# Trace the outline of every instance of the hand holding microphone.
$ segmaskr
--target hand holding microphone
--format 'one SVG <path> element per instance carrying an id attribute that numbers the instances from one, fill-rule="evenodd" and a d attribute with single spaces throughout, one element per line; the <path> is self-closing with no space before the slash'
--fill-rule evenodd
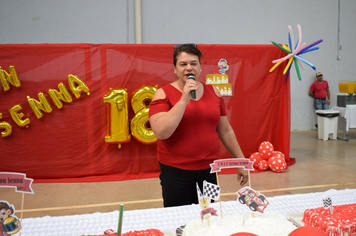
<path id="1" fill-rule="evenodd" d="M 191 90 L 190 93 L 191 93 L 191 97 L 192 99 L 196 99 L 196 91 L 195 90 Z M 189 74 L 187 77 L 187 79 L 190 79 L 195 80 L 195 78 L 193 74 Z"/>

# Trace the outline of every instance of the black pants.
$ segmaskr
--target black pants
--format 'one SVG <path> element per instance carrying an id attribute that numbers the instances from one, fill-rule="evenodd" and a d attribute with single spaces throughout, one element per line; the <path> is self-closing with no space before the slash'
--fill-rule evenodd
<path id="1" fill-rule="evenodd" d="M 164 207 L 178 206 L 183 205 L 198 204 L 198 199 L 196 187 L 197 182 L 199 186 L 202 193 L 203 191 L 203 181 L 205 180 L 216 185 L 216 173 L 210 174 L 211 169 L 199 170 L 184 170 L 172 167 L 159 163 L 160 168 L 161 172 L 160 177 L 162 189 L 162 195 L 164 202 Z"/>

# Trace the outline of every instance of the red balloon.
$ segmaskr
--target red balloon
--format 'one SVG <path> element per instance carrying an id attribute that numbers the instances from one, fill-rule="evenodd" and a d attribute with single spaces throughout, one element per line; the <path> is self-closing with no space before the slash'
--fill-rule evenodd
<path id="1" fill-rule="evenodd" d="M 274 150 L 274 149 L 273 145 L 269 142 L 267 141 L 265 141 L 261 143 L 259 147 L 259 152 L 263 159 L 268 160 L 271 156 Z"/>
<path id="2" fill-rule="evenodd" d="M 304 226 L 306 227 L 300 227 L 292 231 L 288 236 L 328 236 L 327 234 L 320 229 L 314 227 L 308 226 Z"/>
<path id="3" fill-rule="evenodd" d="M 251 162 L 252 161 L 254 162 L 253 165 L 253 166 L 255 169 L 258 168 L 258 165 L 261 160 L 263 160 L 263 159 L 260 154 L 259 152 L 254 152 L 256 153 L 251 154 L 249 158 Z"/>
<path id="4" fill-rule="evenodd" d="M 241 233 L 236 233 L 229 236 L 259 236 L 257 235 L 252 233 L 244 232 L 239 232 Z"/>
<path id="5" fill-rule="evenodd" d="M 268 168 L 268 164 L 267 160 L 263 160 L 258 163 L 258 168 L 263 171 L 267 170 Z"/>
<path id="6" fill-rule="evenodd" d="M 285 159 L 285 155 L 281 152 L 279 151 L 275 151 L 270 155 L 274 156 L 283 157 L 281 158 Z"/>
<path id="7" fill-rule="evenodd" d="M 277 172 L 282 172 L 287 168 L 287 164 L 284 158 L 276 155 L 268 159 L 268 166 L 272 171 Z"/>

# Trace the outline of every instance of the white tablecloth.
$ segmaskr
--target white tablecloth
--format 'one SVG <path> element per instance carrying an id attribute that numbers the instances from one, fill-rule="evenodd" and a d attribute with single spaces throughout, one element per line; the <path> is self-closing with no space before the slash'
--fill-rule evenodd
<path id="1" fill-rule="evenodd" d="M 354 107 L 342 107 L 334 106 L 333 105 L 332 110 L 336 110 L 339 111 L 339 116 L 344 118 L 346 123 L 345 127 L 343 127 L 342 123 L 340 123 L 340 119 L 342 121 L 340 118 L 339 121 L 339 129 L 343 129 L 346 128 L 346 131 L 349 131 L 349 128 L 356 128 L 356 108 Z"/>
<path id="2" fill-rule="evenodd" d="M 22 220 L 22 230 L 20 231 L 22 236 L 46 236 L 51 235 L 62 236 L 75 236 L 87 234 L 103 234 L 104 230 L 109 229 L 117 230 L 118 223 L 119 211 L 115 211 L 108 213 L 99 213 L 53 217 L 48 216 L 35 218 L 26 218 Z M 189 221 L 200 217 L 200 209 L 199 205 L 191 205 L 187 206 L 125 211 L 124 210 L 122 226 L 122 233 L 134 230 L 140 230 L 152 228 L 175 231 L 177 227 L 184 225 Z M 349 204 L 356 203 L 356 189 L 334 190 L 332 189 L 325 192 L 320 192 L 304 194 L 288 195 L 272 197 L 268 198 L 270 204 L 265 211 L 276 211 L 282 213 L 287 217 L 287 213 L 296 212 L 302 212 L 308 208 L 322 207 L 322 199 L 328 196 L 332 197 L 333 205 Z M 222 202 L 223 215 L 242 214 L 250 210 L 245 206 L 236 201 Z M 213 203 L 212 206 L 219 211 L 216 211 L 220 214 L 219 203 Z"/>

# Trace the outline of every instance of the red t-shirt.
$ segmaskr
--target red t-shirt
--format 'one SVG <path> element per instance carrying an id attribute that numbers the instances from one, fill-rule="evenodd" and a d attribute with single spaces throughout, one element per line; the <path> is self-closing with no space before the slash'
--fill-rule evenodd
<path id="1" fill-rule="evenodd" d="M 220 142 L 219 135 L 216 129 L 221 116 L 226 116 L 226 109 L 223 99 L 215 94 L 214 88 L 210 85 L 204 85 L 204 95 L 197 101 L 191 100 L 187 106 L 181 121 L 174 133 L 167 139 L 161 140 L 157 140 L 157 153 L 159 162 L 165 165 L 187 170 L 200 170 L 210 168 L 210 164 L 219 157 L 220 151 Z M 165 99 L 156 100 L 150 103 L 149 116 L 153 115 L 160 112 L 167 112 L 180 100 L 182 93 L 170 84 L 162 87 L 166 95 Z"/>
<path id="2" fill-rule="evenodd" d="M 328 82 L 324 80 L 323 80 L 321 84 L 317 81 L 316 81 L 311 85 L 310 89 L 313 93 L 314 91 L 314 97 L 316 98 L 325 99 L 327 95 L 326 90 L 329 89 Z"/>
<path id="3" fill-rule="evenodd" d="M 1 222 L 0 225 L 0 236 L 11 236 L 11 235 L 6 233 L 5 228 L 4 230 L 3 222 Z"/>

